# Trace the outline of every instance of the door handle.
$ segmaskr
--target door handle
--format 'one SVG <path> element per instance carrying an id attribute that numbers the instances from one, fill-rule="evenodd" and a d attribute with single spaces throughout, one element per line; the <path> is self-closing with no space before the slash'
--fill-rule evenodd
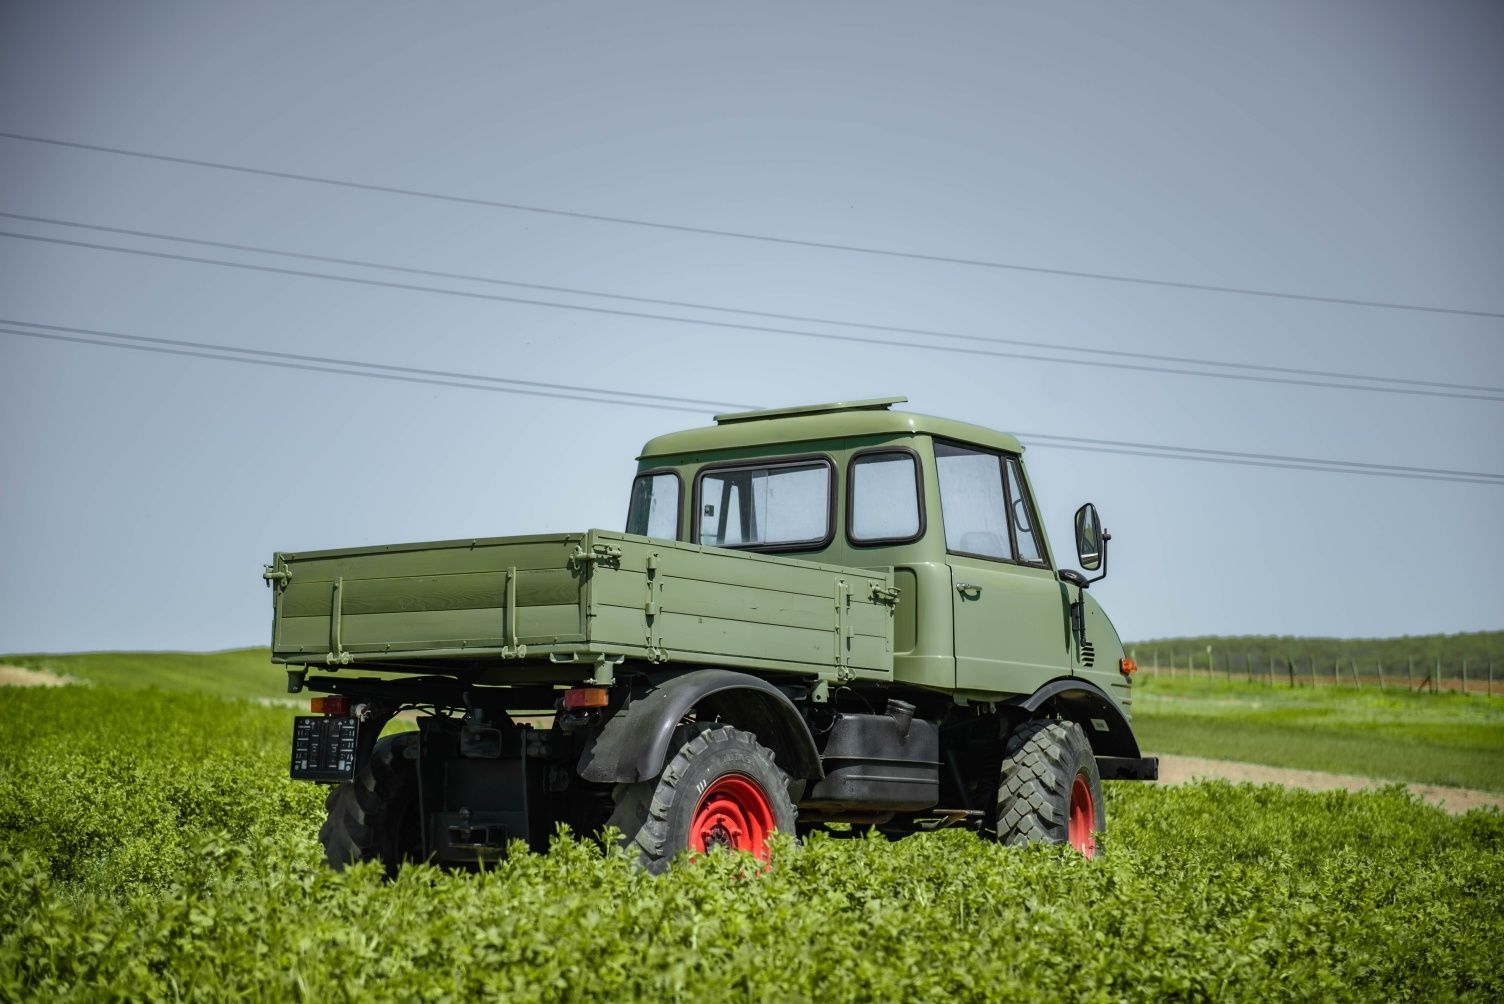
<path id="1" fill-rule="evenodd" d="M 957 582 L 954 587 L 956 591 L 963 594 L 970 593 L 980 593 L 982 589 L 980 585 L 964 582 Z"/>

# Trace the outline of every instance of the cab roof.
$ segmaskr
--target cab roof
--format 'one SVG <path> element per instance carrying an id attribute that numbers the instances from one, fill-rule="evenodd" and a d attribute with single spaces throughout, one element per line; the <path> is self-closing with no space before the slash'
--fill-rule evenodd
<path id="1" fill-rule="evenodd" d="M 1014 436 L 969 423 L 892 410 L 891 405 L 907 403 L 907 397 L 891 397 L 867 400 L 813 405 L 716 415 L 716 425 L 667 434 L 650 440 L 643 448 L 638 460 L 796 443 L 879 436 L 927 435 L 1019 454 L 1024 448 Z"/>

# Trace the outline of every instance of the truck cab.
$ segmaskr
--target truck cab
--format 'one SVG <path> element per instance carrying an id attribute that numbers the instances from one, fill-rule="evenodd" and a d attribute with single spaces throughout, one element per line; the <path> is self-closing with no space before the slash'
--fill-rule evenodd
<path id="1" fill-rule="evenodd" d="M 1091 681 L 1126 711 L 1131 705 L 1130 676 L 1122 672 L 1124 652 L 1112 624 L 1075 574 L 1060 575 L 1025 469 L 1022 445 L 1013 436 L 966 423 L 891 410 L 905 398 L 884 399 L 718 415 L 715 426 L 656 437 L 643 448 L 628 510 L 627 532 L 709 546 L 786 555 L 846 566 L 892 570 L 900 601 L 894 607 L 893 680 L 964 703 L 1029 693 L 1064 675 Z M 1079 609 L 1084 631 L 1073 630 L 1073 609 Z"/>

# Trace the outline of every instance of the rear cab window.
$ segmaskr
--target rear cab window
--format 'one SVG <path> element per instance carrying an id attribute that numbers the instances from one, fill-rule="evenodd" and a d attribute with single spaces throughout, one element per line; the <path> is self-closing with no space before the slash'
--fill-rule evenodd
<path id="1" fill-rule="evenodd" d="M 827 545 L 832 537 L 833 464 L 823 457 L 770 463 L 765 462 L 707 467 L 696 478 L 694 521 L 694 541 L 710 546 L 770 550 L 818 549 Z"/>

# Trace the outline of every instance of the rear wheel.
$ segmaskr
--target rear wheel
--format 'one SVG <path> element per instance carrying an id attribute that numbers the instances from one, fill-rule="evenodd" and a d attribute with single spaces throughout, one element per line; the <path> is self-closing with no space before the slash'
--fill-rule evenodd
<path id="1" fill-rule="evenodd" d="M 331 791 L 325 804 L 329 815 L 319 833 L 328 864 L 337 870 L 364 861 L 381 861 L 389 878 L 394 876 L 402 863 L 421 859 L 422 844 L 416 760 L 410 757 L 416 750 L 419 733 L 407 732 L 378 738 L 367 763 L 352 781 L 341 783 Z"/>
<path id="2" fill-rule="evenodd" d="M 775 765 L 772 754 L 749 733 L 721 724 L 699 723 L 681 730 L 682 743 L 657 780 L 618 785 L 614 793 L 615 809 L 609 822 L 623 834 L 623 844 L 649 872 L 661 873 L 679 853 L 704 854 L 717 846 L 750 853 L 762 860 L 768 860 L 767 838 L 776 830 L 794 833 L 795 810 L 788 793 L 788 777 Z"/>
<path id="3" fill-rule="evenodd" d="M 1099 773 L 1091 746 L 1079 725 L 1071 722 L 1042 720 L 1023 723 L 1010 737 L 1006 745 L 996 806 L 995 827 L 997 838 L 1005 844 L 1016 845 L 1037 842 L 1069 844 L 1088 858 L 1098 852 L 1094 834 L 1105 829 L 1105 814 Z"/>

